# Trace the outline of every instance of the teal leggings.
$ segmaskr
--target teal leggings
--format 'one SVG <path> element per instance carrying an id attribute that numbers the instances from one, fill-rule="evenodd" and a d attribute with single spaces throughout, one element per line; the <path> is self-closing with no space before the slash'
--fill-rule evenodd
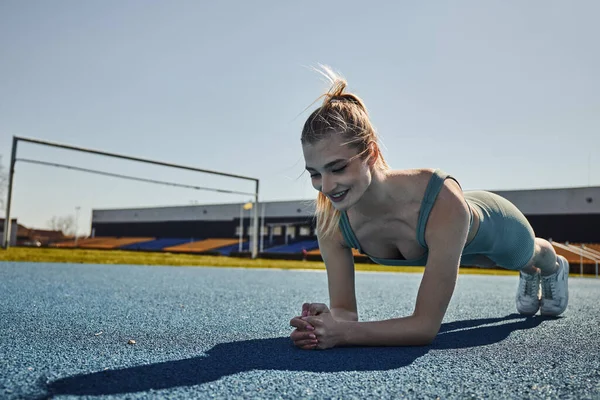
<path id="1" fill-rule="evenodd" d="M 534 253 L 535 245 L 535 234 L 529 222 L 516 206 L 502 197 L 490 192 L 482 191 L 468 191 L 463 194 L 466 200 L 478 214 L 480 218 L 480 224 L 476 235 L 473 239 L 464 249 L 461 264 L 466 265 L 477 265 L 477 255 L 482 255 L 493 261 L 496 265 L 506 269 L 519 270 L 527 265 Z"/>

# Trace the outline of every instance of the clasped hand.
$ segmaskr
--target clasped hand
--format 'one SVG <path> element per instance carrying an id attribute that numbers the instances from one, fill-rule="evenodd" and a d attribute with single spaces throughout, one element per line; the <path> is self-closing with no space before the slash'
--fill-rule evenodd
<path id="1" fill-rule="evenodd" d="M 329 309 L 325 304 L 319 303 L 304 303 L 302 307 L 302 314 L 291 319 L 289 324 L 296 329 L 292 332 L 290 336 L 295 346 L 305 350 L 320 349 L 325 349 L 333 347 L 339 344 L 340 338 L 340 324 L 332 316 Z"/>

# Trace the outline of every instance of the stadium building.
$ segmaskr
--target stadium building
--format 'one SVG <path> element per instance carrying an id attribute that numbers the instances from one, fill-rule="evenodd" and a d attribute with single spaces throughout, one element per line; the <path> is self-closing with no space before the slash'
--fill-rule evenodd
<path id="1" fill-rule="evenodd" d="M 118 238 L 122 241 L 121 249 L 158 250 L 202 252 L 213 251 L 224 255 L 247 250 L 252 231 L 253 210 L 244 210 L 244 203 L 226 204 L 193 205 L 149 208 L 92 210 L 92 236 L 98 240 L 102 238 Z M 559 242 L 600 243 L 600 187 L 569 188 L 503 191 L 493 191 L 514 203 L 525 215 L 533 227 L 537 236 Z M 315 233 L 314 204 L 312 200 L 297 200 L 259 203 L 259 223 L 261 227 L 260 249 L 261 253 L 295 253 L 318 250 Z M 240 248 L 240 232 L 242 244 Z"/>
<path id="2" fill-rule="evenodd" d="M 177 206 L 150 208 L 92 210 L 92 236 L 99 241 L 102 237 L 140 239 L 135 243 L 129 243 L 121 247 L 125 249 L 158 250 L 157 246 L 167 246 L 160 248 L 170 251 L 219 253 L 228 255 L 232 253 L 248 251 L 253 230 L 254 209 L 247 209 L 250 203 L 236 203 L 232 204 L 218 204 Z M 302 249 L 309 251 L 318 248 L 315 232 L 314 206 L 312 201 L 280 201 L 259 203 L 259 223 L 261 233 L 259 250 L 280 253 L 301 253 Z M 151 243 L 147 238 L 154 238 Z"/>

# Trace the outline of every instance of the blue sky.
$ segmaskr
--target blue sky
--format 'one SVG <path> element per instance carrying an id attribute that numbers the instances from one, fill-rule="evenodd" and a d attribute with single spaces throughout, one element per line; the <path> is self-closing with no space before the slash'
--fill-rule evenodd
<path id="1" fill-rule="evenodd" d="M 315 198 L 315 193 L 304 170 L 299 137 L 303 122 L 315 105 L 303 112 L 327 87 L 323 79 L 308 68 L 323 63 L 331 66 L 347 77 L 349 88 L 363 98 L 384 144 L 384 154 L 393 169 L 438 167 L 457 177 L 465 190 L 477 189 L 496 190 L 600 185 L 600 54 L 598 50 L 600 3 L 595 1 L 508 1 L 370 2 L 358 1 L 303 2 L 106 1 L 74 1 L 31 2 L 5 0 L 0 5 L 0 154 L 6 170 L 13 135 L 29 137 L 260 178 L 260 198 L 267 201 Z M 46 228 L 50 218 L 74 213 L 75 207 L 81 207 L 80 230 L 88 230 L 92 209 L 247 201 L 248 197 L 156 186 L 17 162 L 12 214 L 27 226 Z M 253 192 L 252 183 L 21 144 L 18 156 L 150 178 Z"/>

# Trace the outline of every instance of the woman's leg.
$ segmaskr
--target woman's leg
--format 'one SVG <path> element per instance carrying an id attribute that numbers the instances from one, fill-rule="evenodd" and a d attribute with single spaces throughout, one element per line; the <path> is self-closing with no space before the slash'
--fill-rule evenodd
<path id="1" fill-rule="evenodd" d="M 553 246 L 547 241 L 541 238 L 535 238 L 535 243 L 534 254 L 529 262 L 521 271 L 527 274 L 531 275 L 535 274 L 539 270 L 542 276 L 548 276 L 554 274 L 558 268 L 557 257 Z"/>
<path id="2" fill-rule="evenodd" d="M 465 194 L 465 198 L 476 206 L 480 222 L 477 235 L 467 247 L 475 254 L 485 254 L 499 266 L 513 270 L 519 270 L 520 279 L 516 298 L 518 311 L 523 314 L 530 315 L 536 314 L 540 306 L 544 315 L 558 315 L 565 310 L 568 297 L 567 282 L 569 264 L 565 258 L 557 255 L 552 244 L 543 239 L 535 237 L 535 233 L 528 220 L 516 206 L 504 198 L 490 192 L 478 191 Z M 542 300 L 539 294 L 541 288 Z"/>
<path id="3" fill-rule="evenodd" d="M 556 271 L 557 265 L 556 254 L 552 245 L 546 240 L 539 238 L 534 238 L 534 253 L 527 264 L 522 268 L 520 268 L 519 283 L 516 299 L 516 305 L 518 312 L 524 315 L 534 315 L 539 311 L 541 303 L 540 293 L 541 289 L 541 276 L 546 276 L 551 275 Z"/>
<path id="4" fill-rule="evenodd" d="M 529 263 L 521 269 L 519 287 L 517 298 L 517 308 L 520 313 L 528 315 L 535 314 L 539 306 L 542 315 L 557 316 L 564 312 L 568 303 L 568 281 L 569 265 L 565 257 L 557 256 L 552 244 L 542 238 L 535 238 L 535 249 L 534 254 Z M 538 295 L 541 287 L 541 299 Z"/>

